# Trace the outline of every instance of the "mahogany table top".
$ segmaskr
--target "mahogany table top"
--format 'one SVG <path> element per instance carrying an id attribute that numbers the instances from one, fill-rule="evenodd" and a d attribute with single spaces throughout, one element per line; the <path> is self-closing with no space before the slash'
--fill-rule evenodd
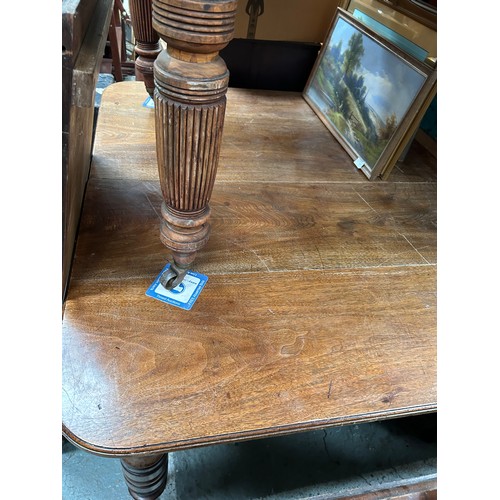
<path id="1" fill-rule="evenodd" d="M 107 455 L 168 451 L 366 421 L 436 411 L 436 161 L 415 142 L 404 165 L 396 167 L 388 181 L 368 181 L 298 93 L 230 89 L 218 175 L 211 202 L 212 233 L 207 246 L 199 253 L 193 270 L 208 276 L 208 283 L 189 312 L 144 295 L 169 258 L 159 238 L 161 196 L 155 157 L 154 111 L 142 105 L 147 96 L 142 82 L 121 82 L 108 87 L 102 96 L 91 168 L 63 320 L 63 431 L 72 441 L 92 452 Z"/>

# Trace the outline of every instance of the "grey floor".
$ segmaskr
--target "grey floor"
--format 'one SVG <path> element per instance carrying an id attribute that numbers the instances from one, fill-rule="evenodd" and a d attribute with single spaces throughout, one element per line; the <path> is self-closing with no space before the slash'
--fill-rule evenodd
<path id="1" fill-rule="evenodd" d="M 320 499 L 343 497 L 362 493 L 374 488 L 395 486 L 405 479 L 416 481 L 437 477 L 436 414 L 380 422 L 346 426 L 297 434 L 170 453 L 167 487 L 160 500 L 229 499 Z M 92 455 L 63 440 L 62 451 L 62 498 L 66 500 L 114 500 L 130 498 L 122 476 L 120 461 Z"/>

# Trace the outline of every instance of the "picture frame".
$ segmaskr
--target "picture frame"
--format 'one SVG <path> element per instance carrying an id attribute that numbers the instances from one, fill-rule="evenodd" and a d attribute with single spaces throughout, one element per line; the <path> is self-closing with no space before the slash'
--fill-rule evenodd
<path id="1" fill-rule="evenodd" d="M 405 44 L 410 42 L 426 52 L 428 57 L 425 62 L 433 67 L 437 59 L 437 12 L 432 12 L 416 4 L 414 0 L 340 0 L 338 7 L 352 15 L 385 38 L 395 43 L 403 50 L 410 52 L 403 46 L 398 44 L 395 38 L 387 37 L 385 31 L 390 30 L 405 39 Z M 383 31 L 378 30 L 373 24 L 378 24 L 384 26 Z"/>
<path id="2" fill-rule="evenodd" d="M 355 164 L 370 180 L 379 177 L 386 178 L 398 160 L 408 142 L 417 130 L 421 119 L 436 92 L 437 68 L 432 68 L 408 54 L 363 24 L 344 9 L 337 8 L 326 38 L 304 89 L 303 97 L 324 124 L 352 158 Z"/>
<path id="3" fill-rule="evenodd" d="M 412 29 L 414 36 L 419 37 L 419 27 L 412 24 L 410 21 L 416 21 L 418 25 L 427 27 L 437 33 L 437 0 L 339 0 L 338 7 L 351 13 L 355 7 L 369 14 L 379 13 L 382 19 L 395 21 L 402 28 L 406 25 Z"/>

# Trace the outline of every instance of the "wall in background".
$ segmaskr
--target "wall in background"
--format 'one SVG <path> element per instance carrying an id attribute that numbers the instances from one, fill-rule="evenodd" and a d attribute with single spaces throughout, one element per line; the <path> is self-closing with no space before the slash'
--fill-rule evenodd
<path id="1" fill-rule="evenodd" d="M 339 4 L 339 0 L 264 0 L 264 12 L 258 19 L 255 38 L 263 40 L 295 41 L 304 42 L 323 42 L 327 34 L 331 22 Z M 235 38 L 247 38 L 249 17 L 245 11 L 249 0 L 239 0 L 235 26 Z"/>

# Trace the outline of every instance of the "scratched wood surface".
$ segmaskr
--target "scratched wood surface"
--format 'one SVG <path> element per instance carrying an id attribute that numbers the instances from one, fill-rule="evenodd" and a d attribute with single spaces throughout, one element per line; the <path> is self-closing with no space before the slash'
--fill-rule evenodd
<path id="1" fill-rule="evenodd" d="M 389 181 L 368 182 L 298 94 L 230 89 L 219 171 L 212 199 L 212 236 L 195 263 L 195 270 L 209 276 L 208 283 L 191 311 L 184 311 L 147 297 L 144 293 L 168 260 L 167 250 L 159 240 L 159 210 L 161 198 L 156 166 L 153 111 L 141 106 L 147 95 L 142 82 L 123 82 L 107 88 L 102 99 L 92 167 L 63 322 L 63 430 L 72 440 L 91 451 L 107 455 L 165 451 L 436 410 L 436 167 L 434 159 L 415 143 L 403 165 L 397 166 Z"/>

